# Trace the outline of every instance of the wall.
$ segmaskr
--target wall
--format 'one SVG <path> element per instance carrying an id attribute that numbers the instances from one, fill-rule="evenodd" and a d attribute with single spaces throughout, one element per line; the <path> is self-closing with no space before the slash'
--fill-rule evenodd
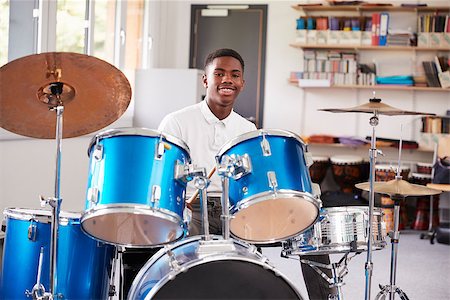
<path id="1" fill-rule="evenodd" d="M 320 108 L 339 107 L 349 107 L 367 102 L 372 95 L 370 90 L 339 90 L 335 89 L 315 90 L 303 90 L 288 84 L 289 71 L 300 70 L 301 66 L 302 54 L 300 50 L 289 47 L 289 43 L 293 42 L 295 37 L 295 20 L 299 13 L 290 7 L 299 1 L 235 1 L 235 3 L 260 4 L 269 3 L 268 22 L 264 119 L 264 128 L 280 128 L 290 130 L 303 135 L 318 134 L 355 135 L 364 137 L 371 134 L 371 128 L 368 123 L 368 114 L 335 114 L 316 111 Z M 12 206 L 39 207 L 38 195 L 53 196 L 54 185 L 55 151 L 54 141 L 30 139 L 0 140 L 0 209 Z M 150 33 L 153 38 L 150 65 L 156 68 L 188 68 L 189 50 L 190 4 L 194 1 L 150 1 L 151 14 L 154 18 L 150 25 Z M 61 188 L 62 209 L 79 211 L 83 209 L 88 170 L 87 147 L 93 135 L 63 140 Z M 378 91 L 377 95 L 386 103 L 399 108 L 443 114 L 450 105 L 449 93 Z M 404 123 L 403 138 L 408 139 L 416 138 L 418 134 L 417 118 L 407 117 L 390 117 L 380 116 L 380 124 L 377 128 L 377 136 L 396 138 L 400 138 L 400 125 Z M 313 155 L 338 151 L 327 148 L 314 148 Z M 430 160 L 430 153 L 419 153 L 421 160 Z M 196 4 L 207 3 L 216 3 L 221 4 L 225 1 L 195 1 Z M 367 157 L 367 149 L 358 149 L 357 153 Z M 389 159 L 395 159 L 395 151 L 390 151 Z M 435 1 L 427 1 L 432 4 L 440 4 Z"/>

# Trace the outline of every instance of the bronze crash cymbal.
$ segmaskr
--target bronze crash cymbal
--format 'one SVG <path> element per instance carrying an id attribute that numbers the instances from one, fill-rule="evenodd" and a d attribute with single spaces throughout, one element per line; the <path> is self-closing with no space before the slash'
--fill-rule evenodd
<path id="1" fill-rule="evenodd" d="M 395 179 L 385 182 L 374 182 L 373 188 L 375 193 L 386 194 L 392 196 L 398 195 L 403 196 L 422 196 L 433 195 L 441 193 L 441 191 L 432 189 L 424 186 L 410 183 L 401 179 Z M 370 182 L 365 182 L 354 185 L 359 189 L 367 191 L 370 191 Z"/>
<path id="2" fill-rule="evenodd" d="M 380 115 L 434 115 L 436 114 L 428 113 L 402 110 L 383 103 L 381 103 L 381 99 L 377 98 L 372 98 L 369 102 L 361 105 L 349 108 L 339 108 L 321 109 L 318 110 L 322 111 L 327 111 L 335 113 L 353 112 L 360 113 L 370 113 L 374 114 L 376 113 Z"/>
<path id="3" fill-rule="evenodd" d="M 63 117 L 63 138 L 79 136 L 93 132 L 103 128 L 115 121 L 124 113 L 128 106 L 131 98 L 131 88 L 129 82 L 122 72 L 109 63 L 95 57 L 76 53 L 54 52 L 25 56 L 0 67 L 0 126 L 9 131 L 25 136 L 46 139 L 56 138 L 56 113 L 52 110 L 59 105 L 64 106 Z"/>

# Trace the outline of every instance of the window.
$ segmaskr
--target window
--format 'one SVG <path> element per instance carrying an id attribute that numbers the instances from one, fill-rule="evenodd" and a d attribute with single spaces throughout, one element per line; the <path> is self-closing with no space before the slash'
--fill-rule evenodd
<path id="1" fill-rule="evenodd" d="M 0 0 L 0 55 L 0 67 L 8 62 L 8 52 L 9 20 L 9 0 Z"/>

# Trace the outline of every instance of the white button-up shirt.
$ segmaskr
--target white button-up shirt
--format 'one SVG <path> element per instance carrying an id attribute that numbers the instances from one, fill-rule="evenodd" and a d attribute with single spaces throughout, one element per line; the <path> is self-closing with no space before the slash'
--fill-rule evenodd
<path id="1" fill-rule="evenodd" d="M 228 142 L 241 134 L 251 131 L 256 130 L 256 126 L 252 123 L 233 111 L 225 119 L 220 120 L 213 114 L 205 101 L 199 103 L 192 105 L 175 112 L 168 114 L 161 122 L 158 129 L 164 133 L 174 136 L 182 140 L 188 145 L 192 162 L 195 167 L 205 167 L 208 174 L 216 165 L 215 157 L 223 146 Z M 220 177 L 216 171 L 211 178 L 211 182 L 207 190 L 209 194 L 220 195 L 222 188 Z M 195 192 L 195 188 L 192 182 L 189 182 L 186 195 L 190 196 Z"/>

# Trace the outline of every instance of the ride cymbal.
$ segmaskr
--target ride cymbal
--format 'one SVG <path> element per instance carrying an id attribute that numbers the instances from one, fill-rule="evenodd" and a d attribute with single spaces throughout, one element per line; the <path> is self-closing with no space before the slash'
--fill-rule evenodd
<path id="1" fill-rule="evenodd" d="M 432 113 L 428 113 L 411 111 L 402 110 L 383 103 L 381 103 L 381 99 L 377 98 L 372 98 L 369 102 L 361 105 L 349 108 L 340 108 L 318 109 L 321 111 L 326 111 L 336 113 L 352 112 L 361 113 L 372 113 L 372 114 L 376 113 L 380 115 L 436 115 Z"/>
<path id="2" fill-rule="evenodd" d="M 373 187 L 375 193 L 386 194 L 392 196 L 398 195 L 403 196 L 423 196 L 440 194 L 441 191 L 436 190 L 420 185 L 410 183 L 401 179 L 395 179 L 385 182 L 374 182 Z M 370 191 L 370 182 L 365 182 L 363 183 L 359 183 L 354 186 L 359 189 L 367 191 Z"/>
<path id="3" fill-rule="evenodd" d="M 56 113 L 52 110 L 58 106 L 64 106 L 63 119 L 63 138 L 75 137 L 94 132 L 105 127 L 115 121 L 125 112 L 131 99 L 131 88 L 129 82 L 122 72 L 109 63 L 95 57 L 77 53 L 57 52 L 50 52 L 28 56 L 14 60 L 0 68 L 0 127 L 23 136 L 47 139 L 53 139 L 56 135 Z"/>

